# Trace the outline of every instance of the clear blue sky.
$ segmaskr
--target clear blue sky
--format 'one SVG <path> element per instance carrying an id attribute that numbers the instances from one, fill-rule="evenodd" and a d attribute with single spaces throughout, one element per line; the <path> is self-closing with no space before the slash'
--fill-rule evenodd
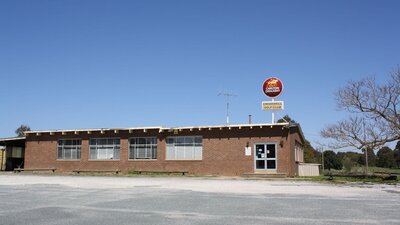
<path id="1" fill-rule="evenodd" d="M 33 130 L 152 126 L 189 126 L 225 124 L 225 98 L 216 95 L 222 91 L 230 91 L 239 95 L 231 101 L 231 124 L 246 123 L 248 114 L 252 114 L 254 123 L 269 123 L 272 115 L 261 110 L 261 101 L 267 100 L 262 91 L 262 83 L 267 77 L 274 76 L 281 78 L 285 86 L 284 93 L 276 100 L 284 100 L 286 109 L 278 114 L 282 116 L 288 114 L 302 125 L 306 138 L 315 143 L 318 139 L 319 131 L 326 125 L 345 117 L 345 113 L 337 111 L 333 93 L 348 80 L 355 80 L 374 74 L 383 82 L 388 78 L 387 74 L 400 63 L 400 1 L 160 1 L 2 1 L 0 3 L 0 137 L 13 136 L 16 128 L 22 124 L 28 124 Z"/>

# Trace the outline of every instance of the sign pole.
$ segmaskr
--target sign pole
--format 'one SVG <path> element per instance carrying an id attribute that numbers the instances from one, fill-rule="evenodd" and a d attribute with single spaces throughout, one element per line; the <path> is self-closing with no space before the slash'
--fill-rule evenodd
<path id="1" fill-rule="evenodd" d="M 275 122 L 275 110 L 272 110 L 272 124 L 276 123 Z M 272 98 L 271 101 L 274 102 L 274 98 Z"/>
<path id="2" fill-rule="evenodd" d="M 226 122 L 229 126 L 229 96 L 227 96 L 227 111 L 226 118 L 227 120 Z"/>

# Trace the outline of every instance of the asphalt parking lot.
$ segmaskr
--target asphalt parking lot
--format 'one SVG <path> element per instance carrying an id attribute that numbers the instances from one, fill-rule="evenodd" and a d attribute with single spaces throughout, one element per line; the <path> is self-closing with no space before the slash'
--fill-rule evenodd
<path id="1" fill-rule="evenodd" d="M 4 174 L 0 176 L 0 225 L 20 224 L 56 225 L 146 224 L 400 224 L 400 187 L 392 185 L 336 185 L 287 180 L 249 180 L 225 178 L 157 177 L 111 177 L 23 175 Z"/>

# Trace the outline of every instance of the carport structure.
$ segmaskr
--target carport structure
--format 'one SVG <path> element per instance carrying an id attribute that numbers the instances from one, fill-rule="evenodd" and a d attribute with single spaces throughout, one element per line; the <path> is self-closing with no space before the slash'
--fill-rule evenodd
<path id="1" fill-rule="evenodd" d="M 0 170 L 3 171 L 12 171 L 16 168 L 23 168 L 24 166 L 24 161 L 25 141 L 26 137 L 12 137 L 10 138 L 0 138 L 0 146 L 2 146 L 2 148 L 0 148 Z"/>

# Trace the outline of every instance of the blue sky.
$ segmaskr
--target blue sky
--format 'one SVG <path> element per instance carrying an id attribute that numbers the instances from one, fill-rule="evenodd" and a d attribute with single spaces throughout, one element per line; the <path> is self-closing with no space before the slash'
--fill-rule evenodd
<path id="1" fill-rule="evenodd" d="M 278 112 L 277 116 L 288 114 L 302 125 L 306 138 L 314 143 L 320 139 L 319 132 L 324 126 L 347 116 L 344 112 L 337 112 L 333 93 L 347 81 L 374 75 L 383 83 L 388 79 L 388 75 L 400 62 L 399 1 L 177 1 L 4 1 L 0 2 L 0 137 L 13 136 L 16 128 L 22 124 L 28 124 L 33 130 L 152 126 L 165 126 L 169 127 L 225 124 L 225 99 L 217 94 L 223 90 L 238 94 L 231 101 L 231 124 L 247 123 L 248 114 L 252 114 L 254 123 L 271 123 L 271 114 L 261 110 L 261 101 L 269 99 L 262 94 L 262 82 L 269 76 L 279 77 L 284 83 L 284 92 L 277 100 L 285 100 L 285 111 Z"/>

